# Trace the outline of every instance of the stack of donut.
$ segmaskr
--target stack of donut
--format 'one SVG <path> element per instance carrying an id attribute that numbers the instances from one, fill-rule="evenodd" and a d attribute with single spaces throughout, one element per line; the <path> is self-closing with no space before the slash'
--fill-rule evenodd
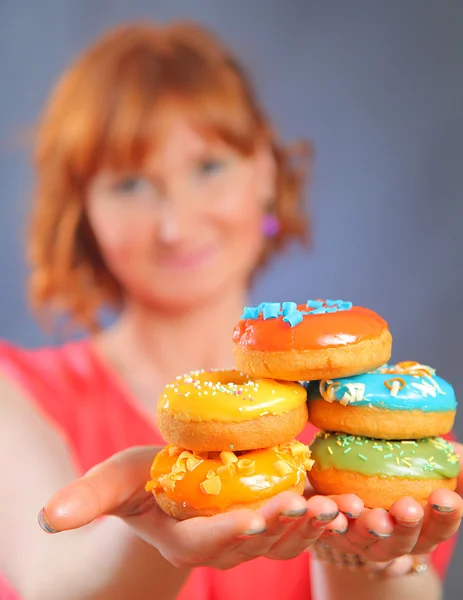
<path id="1" fill-rule="evenodd" d="M 325 380 L 309 384 L 309 419 L 322 429 L 311 446 L 317 466 L 311 475 L 311 483 L 320 493 L 331 494 L 338 490 L 353 492 L 362 498 L 366 506 L 388 508 L 402 496 L 411 496 L 424 505 L 431 491 L 442 487 L 454 490 L 459 469 L 459 462 L 452 445 L 440 437 L 451 431 L 454 422 L 456 407 L 455 395 L 451 385 L 436 375 L 432 367 L 410 361 L 385 366 L 363 375 Z"/>
<path id="2" fill-rule="evenodd" d="M 238 368 L 254 376 L 307 382 L 309 419 L 320 430 L 310 447 L 314 464 L 308 475 L 315 490 L 322 494 L 356 493 L 368 507 L 388 508 L 401 497 L 410 496 L 424 504 L 432 490 L 442 487 L 455 489 L 459 462 L 452 445 L 440 437 L 451 430 L 455 418 L 456 402 L 452 386 L 435 375 L 434 369 L 415 362 L 404 362 L 388 366 L 391 353 L 392 340 L 386 321 L 372 311 L 344 301 L 310 300 L 304 305 L 287 302 L 281 305 L 272 303 L 247 308 L 234 333 L 235 357 Z"/>
<path id="3" fill-rule="evenodd" d="M 153 492 L 159 506 L 165 513 L 179 520 L 197 516 L 208 516 L 238 508 L 256 508 L 268 499 L 280 492 L 288 490 L 303 494 L 307 472 L 312 466 L 309 448 L 294 438 L 303 430 L 307 422 L 306 388 L 298 383 L 254 379 L 234 369 L 212 371 L 197 371 L 177 378 L 175 382 L 167 386 L 158 404 L 157 422 L 161 433 L 168 444 L 155 458 L 151 470 L 151 479 L 145 488 Z"/>
<path id="4" fill-rule="evenodd" d="M 146 489 L 152 491 L 161 510 L 178 519 L 211 515 L 236 508 L 256 508 L 269 498 L 285 489 L 303 493 L 307 471 L 312 485 L 321 494 L 355 493 L 362 498 L 366 506 L 388 508 L 401 496 L 412 496 L 424 504 L 430 492 L 439 487 L 455 489 L 459 463 L 451 445 L 439 437 L 449 432 L 454 422 L 456 403 L 452 387 L 436 376 L 433 369 L 414 362 L 387 365 L 391 355 L 392 340 L 386 321 L 373 311 L 343 301 L 317 299 L 298 305 L 293 302 L 263 303 L 255 307 L 246 307 L 232 335 L 236 369 L 189 373 L 167 386 L 159 402 L 157 419 L 161 433 L 168 444 L 155 458 Z M 304 429 L 308 418 L 320 431 L 309 448 L 295 439 Z"/>

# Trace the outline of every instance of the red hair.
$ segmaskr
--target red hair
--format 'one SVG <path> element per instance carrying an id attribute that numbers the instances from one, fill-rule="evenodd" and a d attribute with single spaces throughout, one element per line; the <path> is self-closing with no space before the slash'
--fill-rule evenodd
<path id="1" fill-rule="evenodd" d="M 308 232 L 302 197 L 303 174 L 294 163 L 292 154 L 281 146 L 257 100 L 249 80 L 228 50 L 209 32 L 194 24 L 176 23 L 168 26 L 126 26 L 110 32 L 95 43 L 65 72 L 52 94 L 39 126 L 35 157 L 37 180 L 29 243 L 29 255 L 31 266 L 30 295 L 34 308 L 57 307 L 67 312 L 74 321 L 89 327 L 96 327 L 98 309 L 105 303 L 117 308 L 121 305 L 122 291 L 118 282 L 106 266 L 85 215 L 85 194 L 90 179 L 103 165 L 125 170 L 142 168 L 145 160 L 153 151 L 160 134 L 166 110 L 173 106 L 185 111 L 192 124 L 206 135 L 214 135 L 244 154 L 251 154 L 259 142 L 269 143 L 277 165 L 277 189 L 273 209 L 280 222 L 280 232 L 267 243 L 261 264 L 275 251 L 294 238 L 303 240 Z"/>

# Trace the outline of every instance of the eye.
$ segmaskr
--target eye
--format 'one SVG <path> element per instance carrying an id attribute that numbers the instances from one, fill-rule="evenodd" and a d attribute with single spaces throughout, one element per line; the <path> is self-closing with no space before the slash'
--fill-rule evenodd
<path id="1" fill-rule="evenodd" d="M 113 188 L 116 193 L 125 194 L 132 194 L 144 191 L 145 190 L 152 189 L 152 184 L 146 179 L 142 177 L 138 176 L 127 176 L 120 179 L 114 184 Z"/>
<path id="2" fill-rule="evenodd" d="M 209 175 L 214 174 L 222 170 L 226 167 L 227 163 L 224 159 L 216 159 L 212 158 L 210 159 L 206 159 L 200 162 L 198 166 L 198 170 L 201 175 Z"/>

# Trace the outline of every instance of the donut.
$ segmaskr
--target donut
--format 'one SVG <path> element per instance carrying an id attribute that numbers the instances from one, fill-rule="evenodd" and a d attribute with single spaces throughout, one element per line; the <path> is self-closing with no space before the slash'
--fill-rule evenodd
<path id="1" fill-rule="evenodd" d="M 351 434 L 376 438 L 393 439 L 411 439 L 440 436 L 450 432 L 454 423 L 457 404 L 453 388 L 448 382 L 437 376 L 433 368 L 413 361 L 408 361 L 390 365 L 386 365 L 372 372 L 354 377 L 320 381 L 308 385 L 308 397 L 309 419 L 317 428 L 333 431 L 341 431 Z"/>
<path id="2" fill-rule="evenodd" d="M 359 496 L 368 508 L 383 508 L 388 510 L 394 502 L 405 496 L 414 498 L 421 504 L 425 505 L 431 492 L 439 488 L 455 490 L 457 476 L 459 472 L 459 459 L 451 444 L 438 437 L 415 440 L 393 441 L 383 440 L 330 432 L 319 432 L 310 447 L 314 464 L 308 475 L 312 485 L 317 492 L 324 495 L 351 493 Z"/>
<path id="3" fill-rule="evenodd" d="M 168 446 L 158 453 L 153 462 L 146 490 L 153 493 L 159 506 L 166 514 L 180 520 L 198 516 L 210 516 L 235 509 L 244 508 L 256 509 L 273 496 L 283 491 L 292 491 L 302 495 L 305 485 L 306 473 L 313 465 L 308 447 L 300 442 L 294 440 L 284 444 L 274 446 L 270 448 L 237 453 L 227 450 L 220 452 L 191 452 L 176 446 Z"/>
<path id="4" fill-rule="evenodd" d="M 180 377 L 166 387 L 158 403 L 157 414 L 157 421 L 161 434 L 168 444 L 174 445 L 197 451 L 220 451 L 228 449 L 235 451 L 252 450 L 281 444 L 293 439 L 303 430 L 307 423 L 306 391 L 303 385 L 296 383 L 281 382 L 268 379 L 252 379 L 247 375 L 234 369 L 211 371 L 196 371 Z"/>
<path id="5" fill-rule="evenodd" d="M 386 321 L 373 311 L 341 300 L 308 300 L 306 304 L 298 305 L 294 302 L 274 303 L 263 303 L 256 307 L 245 307 L 243 314 L 233 331 L 233 351 L 237 368 L 254 377 L 267 377 L 281 380 L 304 381 L 350 376 L 373 370 L 390 360 L 392 340 Z"/>

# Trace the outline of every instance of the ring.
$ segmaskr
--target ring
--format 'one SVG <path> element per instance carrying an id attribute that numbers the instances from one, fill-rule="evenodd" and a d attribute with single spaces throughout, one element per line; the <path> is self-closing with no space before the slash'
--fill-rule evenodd
<path id="1" fill-rule="evenodd" d="M 413 564 L 409 572 L 410 574 L 414 574 L 419 575 L 427 571 L 428 567 L 428 563 L 426 559 L 421 559 L 417 557 L 414 557 Z"/>

